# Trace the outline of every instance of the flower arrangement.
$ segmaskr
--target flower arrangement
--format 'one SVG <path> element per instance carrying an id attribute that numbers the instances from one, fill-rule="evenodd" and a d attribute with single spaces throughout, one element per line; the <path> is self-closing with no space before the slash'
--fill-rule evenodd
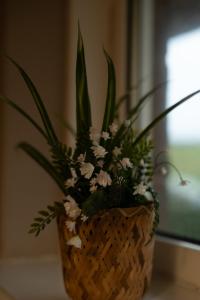
<path id="1" fill-rule="evenodd" d="M 153 204 L 155 211 L 155 217 L 152 234 L 157 226 L 159 219 L 158 210 L 159 204 L 152 186 L 152 177 L 154 173 L 154 164 L 152 157 L 153 144 L 148 135 L 151 129 L 163 118 L 174 109 L 199 92 L 192 93 L 164 111 L 145 128 L 139 133 L 135 128 L 135 121 L 146 99 L 156 91 L 154 89 L 141 98 L 129 113 L 127 119 L 120 124 L 117 117 L 119 108 L 122 101 L 116 102 L 115 81 L 115 72 L 113 63 L 108 54 L 104 51 L 108 69 L 108 81 L 105 111 L 101 129 L 97 130 L 93 127 L 92 123 L 85 62 L 83 40 L 79 30 L 77 53 L 76 74 L 76 146 L 73 150 L 58 139 L 44 104 L 32 81 L 23 69 L 13 59 L 8 58 L 18 70 L 25 82 L 32 96 L 41 117 L 43 128 L 36 121 L 14 102 L 6 97 L 0 96 L 2 100 L 11 106 L 30 122 L 45 139 L 50 150 L 50 159 L 46 157 L 32 145 L 26 142 L 19 143 L 18 147 L 24 151 L 42 167 L 54 180 L 63 194 L 62 202 L 56 202 L 39 212 L 39 216 L 34 219 L 29 232 L 37 235 L 55 218 L 61 214 L 67 214 L 66 228 L 74 235 L 66 243 L 81 249 L 81 241 L 76 230 L 76 221 L 85 222 L 89 218 L 103 210 L 114 208 L 122 209 L 137 206 Z"/>

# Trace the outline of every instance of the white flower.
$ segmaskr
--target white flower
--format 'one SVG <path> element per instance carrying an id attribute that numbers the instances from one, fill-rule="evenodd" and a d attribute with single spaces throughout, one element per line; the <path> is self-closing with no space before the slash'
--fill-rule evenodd
<path id="1" fill-rule="evenodd" d="M 90 128 L 90 135 L 89 135 L 91 140 L 93 143 L 94 144 L 98 143 L 99 139 L 100 139 L 100 135 L 96 129 L 97 128 L 91 127 Z"/>
<path id="2" fill-rule="evenodd" d="M 75 229 L 76 222 L 74 221 L 66 221 L 65 224 L 67 228 L 70 232 L 76 233 L 76 227 Z"/>
<path id="3" fill-rule="evenodd" d="M 90 187 L 90 192 L 92 193 L 96 191 L 97 190 L 97 186 L 95 185 L 94 185 Z"/>
<path id="4" fill-rule="evenodd" d="M 101 168 L 103 168 L 104 162 L 103 160 L 99 160 L 97 163 L 97 165 Z"/>
<path id="5" fill-rule="evenodd" d="M 74 168 L 70 168 L 71 174 L 73 178 L 77 178 L 77 176 L 76 172 Z"/>
<path id="6" fill-rule="evenodd" d="M 164 176 L 168 173 L 166 168 L 165 167 L 161 167 L 161 169 L 160 170 L 162 175 Z"/>
<path id="7" fill-rule="evenodd" d="M 95 177 L 90 180 L 90 184 L 91 186 L 95 185 L 97 181 Z"/>
<path id="8" fill-rule="evenodd" d="M 110 136 L 108 132 L 102 132 L 101 136 L 105 141 L 111 138 L 110 137 Z"/>
<path id="9" fill-rule="evenodd" d="M 86 154 L 80 154 L 77 159 L 77 160 L 79 163 L 83 163 L 85 160 L 85 158 Z"/>
<path id="10" fill-rule="evenodd" d="M 94 166 L 90 163 L 82 163 L 81 167 L 80 168 L 81 176 L 82 174 L 85 178 L 90 179 L 90 177 L 91 177 L 94 170 Z"/>
<path id="11" fill-rule="evenodd" d="M 66 213 L 70 218 L 75 219 L 81 214 L 81 210 L 78 206 L 75 200 L 74 200 L 69 194 L 66 198 L 67 201 L 64 204 L 65 209 Z"/>
<path id="12" fill-rule="evenodd" d="M 143 159 L 141 159 L 140 162 L 140 166 L 145 167 L 145 163 Z"/>
<path id="13" fill-rule="evenodd" d="M 82 244 L 82 242 L 79 236 L 77 235 L 73 237 L 67 241 L 67 245 L 76 247 L 77 248 L 81 248 Z"/>
<path id="14" fill-rule="evenodd" d="M 97 176 L 97 183 L 102 186 L 106 187 L 107 185 L 111 185 L 112 181 L 110 175 L 106 172 L 102 170 L 101 170 L 99 174 Z"/>
<path id="15" fill-rule="evenodd" d="M 81 219 L 83 222 L 87 221 L 88 217 L 86 215 L 82 214 L 81 215 Z"/>
<path id="16" fill-rule="evenodd" d="M 115 157 L 116 155 L 116 157 L 121 154 L 121 148 L 115 146 L 112 152 Z"/>
<path id="17" fill-rule="evenodd" d="M 146 187 L 142 181 L 139 185 L 137 185 L 133 194 L 134 195 L 139 194 L 140 195 L 144 195 L 146 193 L 147 187 L 147 185 Z"/>
<path id="18" fill-rule="evenodd" d="M 124 169 L 131 168 L 133 168 L 133 166 L 131 162 L 130 163 L 130 159 L 125 157 L 125 159 L 124 157 L 121 161 L 120 159 L 120 162 Z"/>
<path id="19" fill-rule="evenodd" d="M 65 183 L 67 187 L 67 188 L 72 187 L 74 187 L 76 182 L 76 180 L 73 176 L 72 178 L 67 179 Z"/>
<path id="20" fill-rule="evenodd" d="M 99 145 L 95 145 L 90 148 L 92 149 L 94 154 L 96 158 L 101 158 L 106 157 L 104 156 L 108 153 L 107 152 L 104 147 L 103 147 Z"/>
<path id="21" fill-rule="evenodd" d="M 110 131 L 114 137 L 114 135 L 115 135 L 118 129 L 118 125 L 117 124 L 113 122 L 109 127 Z"/>

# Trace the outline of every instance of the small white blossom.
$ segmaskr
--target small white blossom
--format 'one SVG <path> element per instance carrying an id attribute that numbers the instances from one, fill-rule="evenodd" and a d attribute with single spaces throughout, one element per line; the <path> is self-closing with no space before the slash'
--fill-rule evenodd
<path id="1" fill-rule="evenodd" d="M 81 214 L 81 210 L 78 206 L 75 200 L 74 200 L 69 194 L 66 198 L 67 201 L 64 204 L 65 209 L 66 213 L 70 218 L 75 219 Z"/>
<path id="2" fill-rule="evenodd" d="M 101 136 L 105 141 L 111 138 L 110 137 L 110 136 L 108 132 L 102 132 Z"/>
<path id="3" fill-rule="evenodd" d="M 83 222 L 87 221 L 88 217 L 86 215 L 82 214 L 81 215 L 81 219 Z"/>
<path id="4" fill-rule="evenodd" d="M 76 247 L 77 248 L 81 248 L 82 244 L 82 242 L 79 236 L 77 235 L 73 237 L 67 241 L 67 245 Z"/>
<path id="5" fill-rule="evenodd" d="M 77 178 L 77 176 L 76 172 L 74 168 L 70 168 L 71 174 L 73 178 Z"/>
<path id="6" fill-rule="evenodd" d="M 161 169 L 160 170 L 162 175 L 164 176 L 168 173 L 166 168 L 165 167 L 161 167 Z"/>
<path id="7" fill-rule="evenodd" d="M 112 181 L 110 175 L 106 172 L 102 170 L 101 170 L 99 174 L 97 176 L 97 183 L 102 186 L 107 187 L 105 186 L 111 185 Z"/>
<path id="8" fill-rule="evenodd" d="M 90 184 L 91 186 L 95 185 L 97 181 L 95 177 L 90 180 Z"/>
<path id="9" fill-rule="evenodd" d="M 133 165 L 130 161 L 130 159 L 125 157 L 126 158 L 124 158 L 121 160 L 120 161 L 121 164 L 124 169 L 131 168 L 133 168 Z"/>
<path id="10" fill-rule="evenodd" d="M 76 233 L 76 227 L 75 229 L 76 222 L 74 221 L 66 221 L 65 224 L 67 228 L 70 232 Z"/>
<path id="11" fill-rule="evenodd" d="M 89 135 L 91 140 L 93 143 L 94 144 L 98 143 L 99 139 L 100 139 L 100 135 L 96 129 L 97 128 L 91 127 L 90 128 L 90 135 Z"/>
<path id="12" fill-rule="evenodd" d="M 97 163 L 97 165 L 101 168 L 103 168 L 104 162 L 103 160 L 99 160 Z"/>
<path id="13" fill-rule="evenodd" d="M 83 163 L 85 160 L 85 158 L 86 154 L 80 154 L 77 159 L 77 160 L 79 163 Z"/>
<path id="14" fill-rule="evenodd" d="M 121 154 L 121 148 L 115 146 L 112 152 L 115 157 L 116 155 L 116 157 Z"/>
<path id="15" fill-rule="evenodd" d="M 96 158 L 101 158 L 106 157 L 104 156 L 108 153 L 107 152 L 104 147 L 103 147 L 99 145 L 95 145 L 90 148 L 92 149 L 94 154 Z"/>
<path id="16" fill-rule="evenodd" d="M 82 174 L 85 178 L 90 179 L 94 170 L 94 166 L 90 163 L 82 163 L 81 167 L 80 168 L 81 176 Z"/>
<path id="17" fill-rule="evenodd" d="M 65 184 L 67 188 L 74 187 L 76 182 L 76 180 L 73 176 L 72 178 L 67 179 L 65 183 Z"/>
<path id="18" fill-rule="evenodd" d="M 110 131 L 113 136 L 115 135 L 118 129 L 118 125 L 117 124 L 113 122 L 109 127 Z"/>
<path id="19" fill-rule="evenodd" d="M 145 163 L 143 159 L 141 159 L 140 162 L 140 166 L 145 167 Z"/>
<path id="20" fill-rule="evenodd" d="M 147 187 L 142 181 L 139 185 L 137 185 L 133 194 L 134 195 L 139 194 L 140 195 L 144 195 L 146 193 Z"/>
<path id="21" fill-rule="evenodd" d="M 94 185 L 90 187 L 90 192 L 92 193 L 96 191 L 97 190 L 97 186 L 95 185 Z"/>

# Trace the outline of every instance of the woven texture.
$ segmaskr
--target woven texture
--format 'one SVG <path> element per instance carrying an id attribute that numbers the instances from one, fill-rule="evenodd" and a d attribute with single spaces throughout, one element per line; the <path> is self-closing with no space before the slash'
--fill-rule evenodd
<path id="1" fill-rule="evenodd" d="M 141 300 L 149 284 L 151 276 L 154 241 L 150 236 L 151 235 L 154 213 L 152 206 L 147 207 L 131 208 L 121 210 L 117 209 L 112 209 L 104 213 L 95 216 L 78 226 L 77 232 L 82 240 L 82 249 L 78 249 L 74 247 L 66 246 L 66 242 L 72 235 L 66 230 L 65 223 L 65 217 L 60 217 L 58 221 L 58 225 L 63 266 L 63 271 L 65 287 L 68 295 L 74 300 Z"/>

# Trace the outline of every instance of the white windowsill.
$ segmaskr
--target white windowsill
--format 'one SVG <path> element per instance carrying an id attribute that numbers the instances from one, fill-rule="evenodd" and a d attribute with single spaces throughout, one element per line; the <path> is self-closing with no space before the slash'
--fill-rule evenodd
<path id="1" fill-rule="evenodd" d="M 38 259 L 31 259 L 5 260 L 0 262 L 0 300 L 67 300 L 63 285 L 61 267 L 58 257 L 42 257 Z M 200 289 L 199 285 L 185 279 L 185 271 L 190 272 L 190 267 L 185 260 L 179 249 L 175 251 L 175 245 L 171 244 L 172 249 L 166 247 L 165 242 L 170 247 L 166 240 L 162 241 L 158 238 L 156 252 L 160 251 L 163 246 L 162 252 L 156 254 L 158 257 L 155 264 L 157 269 L 161 270 L 163 268 L 164 272 L 172 277 L 164 277 L 163 273 L 159 276 L 157 272 L 152 281 L 152 285 L 148 294 L 146 295 L 144 300 L 200 300 Z M 176 271 L 172 273 L 165 272 L 166 265 L 172 263 L 172 258 L 175 252 L 178 252 L 177 261 L 173 260 Z M 182 260 L 182 270 L 180 279 L 177 275 L 179 271 L 179 264 Z M 1 293 L 1 287 L 9 293 L 13 297 L 6 297 L 5 291 Z M 200 285 L 199 279 L 200 277 L 196 278 L 197 273 L 192 280 L 195 278 Z M 199 259 L 196 263 L 196 270 L 200 270 L 198 267 Z M 197 254 L 194 250 L 193 254 Z M 192 273 L 195 273 L 194 268 Z M 160 264 L 162 261 L 162 268 Z M 165 251 L 168 251 L 167 255 Z M 185 251 L 183 246 L 183 251 Z"/>

